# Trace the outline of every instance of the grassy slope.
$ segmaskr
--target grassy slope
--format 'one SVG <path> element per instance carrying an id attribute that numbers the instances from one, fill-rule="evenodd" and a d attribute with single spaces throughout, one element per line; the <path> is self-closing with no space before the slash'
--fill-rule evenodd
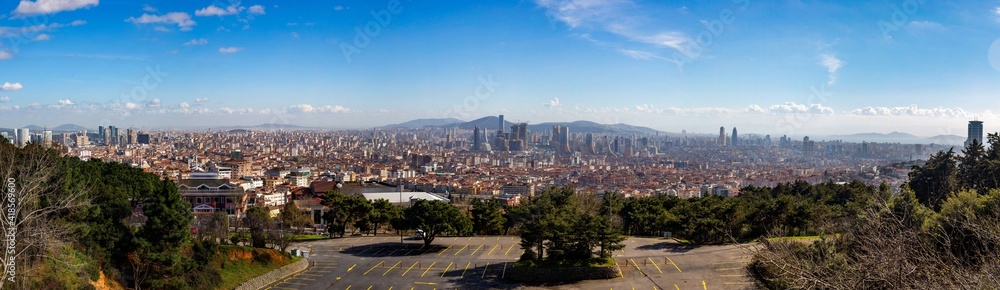
<path id="1" fill-rule="evenodd" d="M 222 282 L 218 288 L 221 289 L 232 289 L 244 282 L 296 261 L 301 258 L 290 259 L 278 251 L 267 249 L 258 249 L 247 247 L 225 245 L 220 247 L 220 256 L 221 270 Z"/>

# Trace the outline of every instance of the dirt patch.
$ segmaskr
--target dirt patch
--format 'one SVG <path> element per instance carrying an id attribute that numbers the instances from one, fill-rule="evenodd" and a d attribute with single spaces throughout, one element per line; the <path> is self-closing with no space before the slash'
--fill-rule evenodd
<path id="1" fill-rule="evenodd" d="M 116 290 L 125 289 L 115 281 L 107 278 L 107 277 L 103 271 L 100 271 L 98 281 L 89 281 L 90 285 L 92 285 L 95 289 L 100 290 Z"/>
<path id="2" fill-rule="evenodd" d="M 233 248 L 227 250 L 227 256 L 230 261 L 235 261 L 239 260 L 244 261 L 249 261 L 253 259 L 254 255 L 252 252 L 244 249 Z"/>

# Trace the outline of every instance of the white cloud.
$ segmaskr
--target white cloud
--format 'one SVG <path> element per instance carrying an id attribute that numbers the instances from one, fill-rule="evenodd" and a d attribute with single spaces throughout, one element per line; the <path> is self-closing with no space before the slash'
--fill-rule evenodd
<path id="1" fill-rule="evenodd" d="M 211 5 L 202 9 L 196 10 L 195 15 L 198 16 L 221 16 L 232 15 L 237 14 L 242 11 L 246 8 L 237 4 L 234 4 L 229 6 L 224 9 L 214 5 Z"/>
<path id="2" fill-rule="evenodd" d="M 143 8 L 143 11 L 153 13 L 153 12 L 157 12 L 158 10 L 150 5 L 149 4 L 145 4 Z"/>
<path id="3" fill-rule="evenodd" d="M 646 104 L 642 104 L 644 105 L 639 105 L 635 107 L 635 110 L 640 112 L 649 113 L 653 113 L 657 111 L 652 105 Z"/>
<path id="4" fill-rule="evenodd" d="M 13 58 L 13 55 L 8 52 L 4 50 L 0 50 L 0 60 L 4 60 L 8 59 Z"/>
<path id="5" fill-rule="evenodd" d="M 42 33 L 44 34 L 39 34 L 31 40 L 36 41 L 44 41 L 51 40 L 51 35 Z"/>
<path id="6" fill-rule="evenodd" d="M 0 102 L 11 102 L 11 99 L 7 96 L 3 96 L 5 97 L 0 98 Z"/>
<path id="7" fill-rule="evenodd" d="M 629 57 L 640 60 L 644 60 L 663 59 L 663 58 L 653 53 L 642 51 L 627 49 L 619 49 L 619 51 Z"/>
<path id="8" fill-rule="evenodd" d="M 788 102 L 778 105 L 772 105 L 767 109 L 772 113 L 798 113 L 821 114 L 832 114 L 835 112 L 832 108 L 823 106 L 822 104 L 798 104 L 794 102 Z"/>
<path id="9" fill-rule="evenodd" d="M 206 98 L 197 98 L 194 100 L 198 103 L 203 103 L 208 101 L 210 99 Z"/>
<path id="10" fill-rule="evenodd" d="M 264 7 L 260 5 L 254 5 L 250 7 L 249 6 L 248 12 L 249 14 L 258 15 L 263 15 L 266 13 Z"/>
<path id="11" fill-rule="evenodd" d="M 346 9 L 342 6 L 338 5 L 334 7 L 335 12 L 336 11 L 340 11 Z"/>
<path id="12" fill-rule="evenodd" d="M 698 57 L 697 53 L 692 50 L 694 42 L 691 38 L 682 32 L 663 29 L 648 29 L 648 27 L 662 26 L 651 22 L 658 18 L 648 14 L 647 10 L 639 4 L 628 0 L 610 0 L 606 1 L 588 0 L 533 0 L 538 6 L 544 8 L 549 16 L 573 29 L 580 30 L 596 30 L 611 33 L 637 43 L 675 50 L 689 57 Z M 636 55 L 620 51 L 631 57 L 635 58 Z"/>
<path id="13" fill-rule="evenodd" d="M 346 113 L 350 111 L 349 108 L 344 107 L 339 105 L 333 106 L 328 105 L 322 106 L 314 106 L 307 104 L 296 104 L 288 107 L 287 112 L 292 113 Z"/>
<path id="14" fill-rule="evenodd" d="M 87 24 L 87 22 L 83 20 L 76 20 L 72 22 L 69 24 L 72 26 L 81 26 Z"/>
<path id="15" fill-rule="evenodd" d="M 916 105 L 909 105 L 911 106 L 895 107 L 866 107 L 853 110 L 852 113 L 856 115 L 877 116 L 904 116 L 927 117 L 944 118 L 942 117 L 955 118 L 972 118 L 978 116 L 961 108 L 951 108 L 939 107 L 927 109 L 921 108 Z"/>
<path id="16" fill-rule="evenodd" d="M 124 21 L 136 24 L 161 24 L 176 25 L 182 31 L 190 31 L 197 23 L 191 19 L 190 15 L 184 12 L 171 12 L 164 15 L 158 15 L 144 14 L 137 18 L 132 16 Z"/>
<path id="17" fill-rule="evenodd" d="M 204 38 L 199 38 L 197 39 L 192 39 L 189 41 L 184 43 L 183 45 L 187 46 L 198 45 L 204 45 L 208 43 L 208 40 Z"/>
<path id="18" fill-rule="evenodd" d="M 67 99 L 61 99 L 59 100 L 58 101 L 59 105 L 65 106 L 69 105 L 73 105 L 74 104 L 71 100 Z"/>
<path id="19" fill-rule="evenodd" d="M 299 39 L 300 37 L 300 36 L 297 32 L 293 32 L 290 34 L 292 38 Z"/>
<path id="20" fill-rule="evenodd" d="M 6 82 L 2 85 L 0 85 L 0 91 L 18 91 L 23 89 L 23 86 L 19 83 L 12 83 Z"/>
<path id="21" fill-rule="evenodd" d="M 845 63 L 832 54 L 824 54 L 826 53 L 818 55 L 820 60 L 819 64 L 827 69 L 828 75 L 828 85 L 834 85 L 837 79 L 837 72 Z"/>
<path id="22" fill-rule="evenodd" d="M 543 107 L 544 106 L 551 109 L 556 108 L 558 108 L 560 105 L 560 101 L 557 97 L 545 103 L 543 103 Z"/>
<path id="23" fill-rule="evenodd" d="M 745 110 L 743 111 L 750 113 L 766 113 L 767 111 L 763 108 L 757 105 L 753 104 L 752 104 L 743 109 Z"/>
<path id="24" fill-rule="evenodd" d="M 26 15 L 51 14 L 66 11 L 71 11 L 83 8 L 87 8 L 96 6 L 99 4 L 99 0 L 39 0 L 35 1 L 25 0 L 21 0 L 13 13 L 17 15 L 25 16 Z"/>
<path id="25" fill-rule="evenodd" d="M 1000 16 L 1000 7 L 996 7 L 994 11 L 995 14 L 999 16 Z"/>
<path id="26" fill-rule="evenodd" d="M 223 54 L 229 54 L 238 52 L 243 50 L 243 48 L 235 47 L 223 47 L 219 49 L 219 52 Z"/>
<path id="27" fill-rule="evenodd" d="M 179 105 L 179 107 L 185 109 L 190 108 L 190 104 L 186 102 L 181 102 Z"/>

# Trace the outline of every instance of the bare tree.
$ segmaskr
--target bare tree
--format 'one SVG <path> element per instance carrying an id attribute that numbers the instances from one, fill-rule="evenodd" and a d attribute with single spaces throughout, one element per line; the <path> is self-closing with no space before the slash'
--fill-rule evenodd
<path id="1" fill-rule="evenodd" d="M 35 276 L 44 259 L 57 261 L 53 254 L 60 250 L 56 247 L 71 239 L 72 228 L 60 219 L 72 211 L 88 204 L 87 193 L 90 186 L 85 179 L 77 178 L 80 182 L 68 183 L 64 182 L 72 172 L 62 168 L 65 164 L 56 151 L 45 149 L 32 143 L 21 150 L 9 144 L 0 144 L 0 175 L 4 182 L 2 202 L 5 215 L 0 227 L 4 234 L 4 244 L 9 246 L 0 257 L 4 265 L 4 277 L 0 281 L 0 288 L 11 287 L 24 289 L 28 287 L 27 280 L 18 277 Z M 76 267 L 80 265 L 66 265 Z"/>

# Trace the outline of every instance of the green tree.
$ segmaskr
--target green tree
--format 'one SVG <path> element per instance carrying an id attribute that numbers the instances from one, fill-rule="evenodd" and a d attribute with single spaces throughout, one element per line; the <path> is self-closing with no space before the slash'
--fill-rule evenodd
<path id="1" fill-rule="evenodd" d="M 957 179 L 961 187 L 969 189 L 973 189 L 979 192 L 986 192 L 986 178 L 984 178 L 987 163 L 985 159 L 986 155 L 985 149 L 979 141 L 975 139 L 967 147 L 962 150 L 963 156 L 958 157 L 959 164 L 957 174 Z"/>
<path id="2" fill-rule="evenodd" d="M 266 248 L 271 225 L 272 222 L 270 214 L 267 208 L 260 206 L 254 206 L 247 210 L 244 220 L 244 226 L 248 228 L 252 247 L 261 248 Z"/>
<path id="3" fill-rule="evenodd" d="M 444 233 L 449 233 L 459 235 L 469 234 L 471 231 L 471 222 L 467 216 L 456 207 L 450 204 L 441 201 L 417 199 L 413 202 L 412 206 L 404 210 L 403 215 L 410 229 L 420 229 L 424 231 L 423 241 L 425 246 L 429 246 L 438 235 Z"/>
<path id="4" fill-rule="evenodd" d="M 402 216 L 402 208 L 399 206 L 391 204 L 388 200 L 382 199 L 378 199 L 373 201 L 372 202 L 372 209 L 368 220 L 372 223 L 376 236 L 381 225 L 382 226 L 388 224 L 392 221 L 398 219 Z"/>
<path id="5" fill-rule="evenodd" d="M 324 195 L 321 203 L 331 209 L 323 216 L 330 227 L 331 233 L 337 232 L 342 238 L 346 232 L 347 225 L 353 224 L 357 221 L 366 219 L 370 214 L 372 210 L 372 205 L 362 195 L 344 195 L 338 191 L 332 190 Z"/>
<path id="6" fill-rule="evenodd" d="M 481 200 L 477 198 L 471 202 L 471 207 L 470 211 L 472 218 L 473 232 L 477 234 L 488 235 L 497 235 L 503 233 L 506 222 L 506 219 L 502 211 L 503 207 L 502 203 L 497 199 Z"/>
<path id="7" fill-rule="evenodd" d="M 156 191 L 143 204 L 143 212 L 147 219 L 136 235 L 139 239 L 138 244 L 151 264 L 149 275 L 151 288 L 170 288 L 174 285 L 183 284 L 182 277 L 178 276 L 180 262 L 183 257 L 180 250 L 184 243 L 190 241 L 192 220 L 189 204 L 182 200 L 177 191 L 176 185 L 170 180 L 163 180 Z"/>
<path id="8" fill-rule="evenodd" d="M 954 192 L 958 188 L 957 175 L 957 159 L 953 149 L 946 152 L 942 151 L 937 153 L 928 159 L 924 166 L 914 166 L 909 174 L 910 180 L 908 184 L 913 191 L 920 202 L 926 206 L 939 211 L 941 205 L 950 193 Z"/>

